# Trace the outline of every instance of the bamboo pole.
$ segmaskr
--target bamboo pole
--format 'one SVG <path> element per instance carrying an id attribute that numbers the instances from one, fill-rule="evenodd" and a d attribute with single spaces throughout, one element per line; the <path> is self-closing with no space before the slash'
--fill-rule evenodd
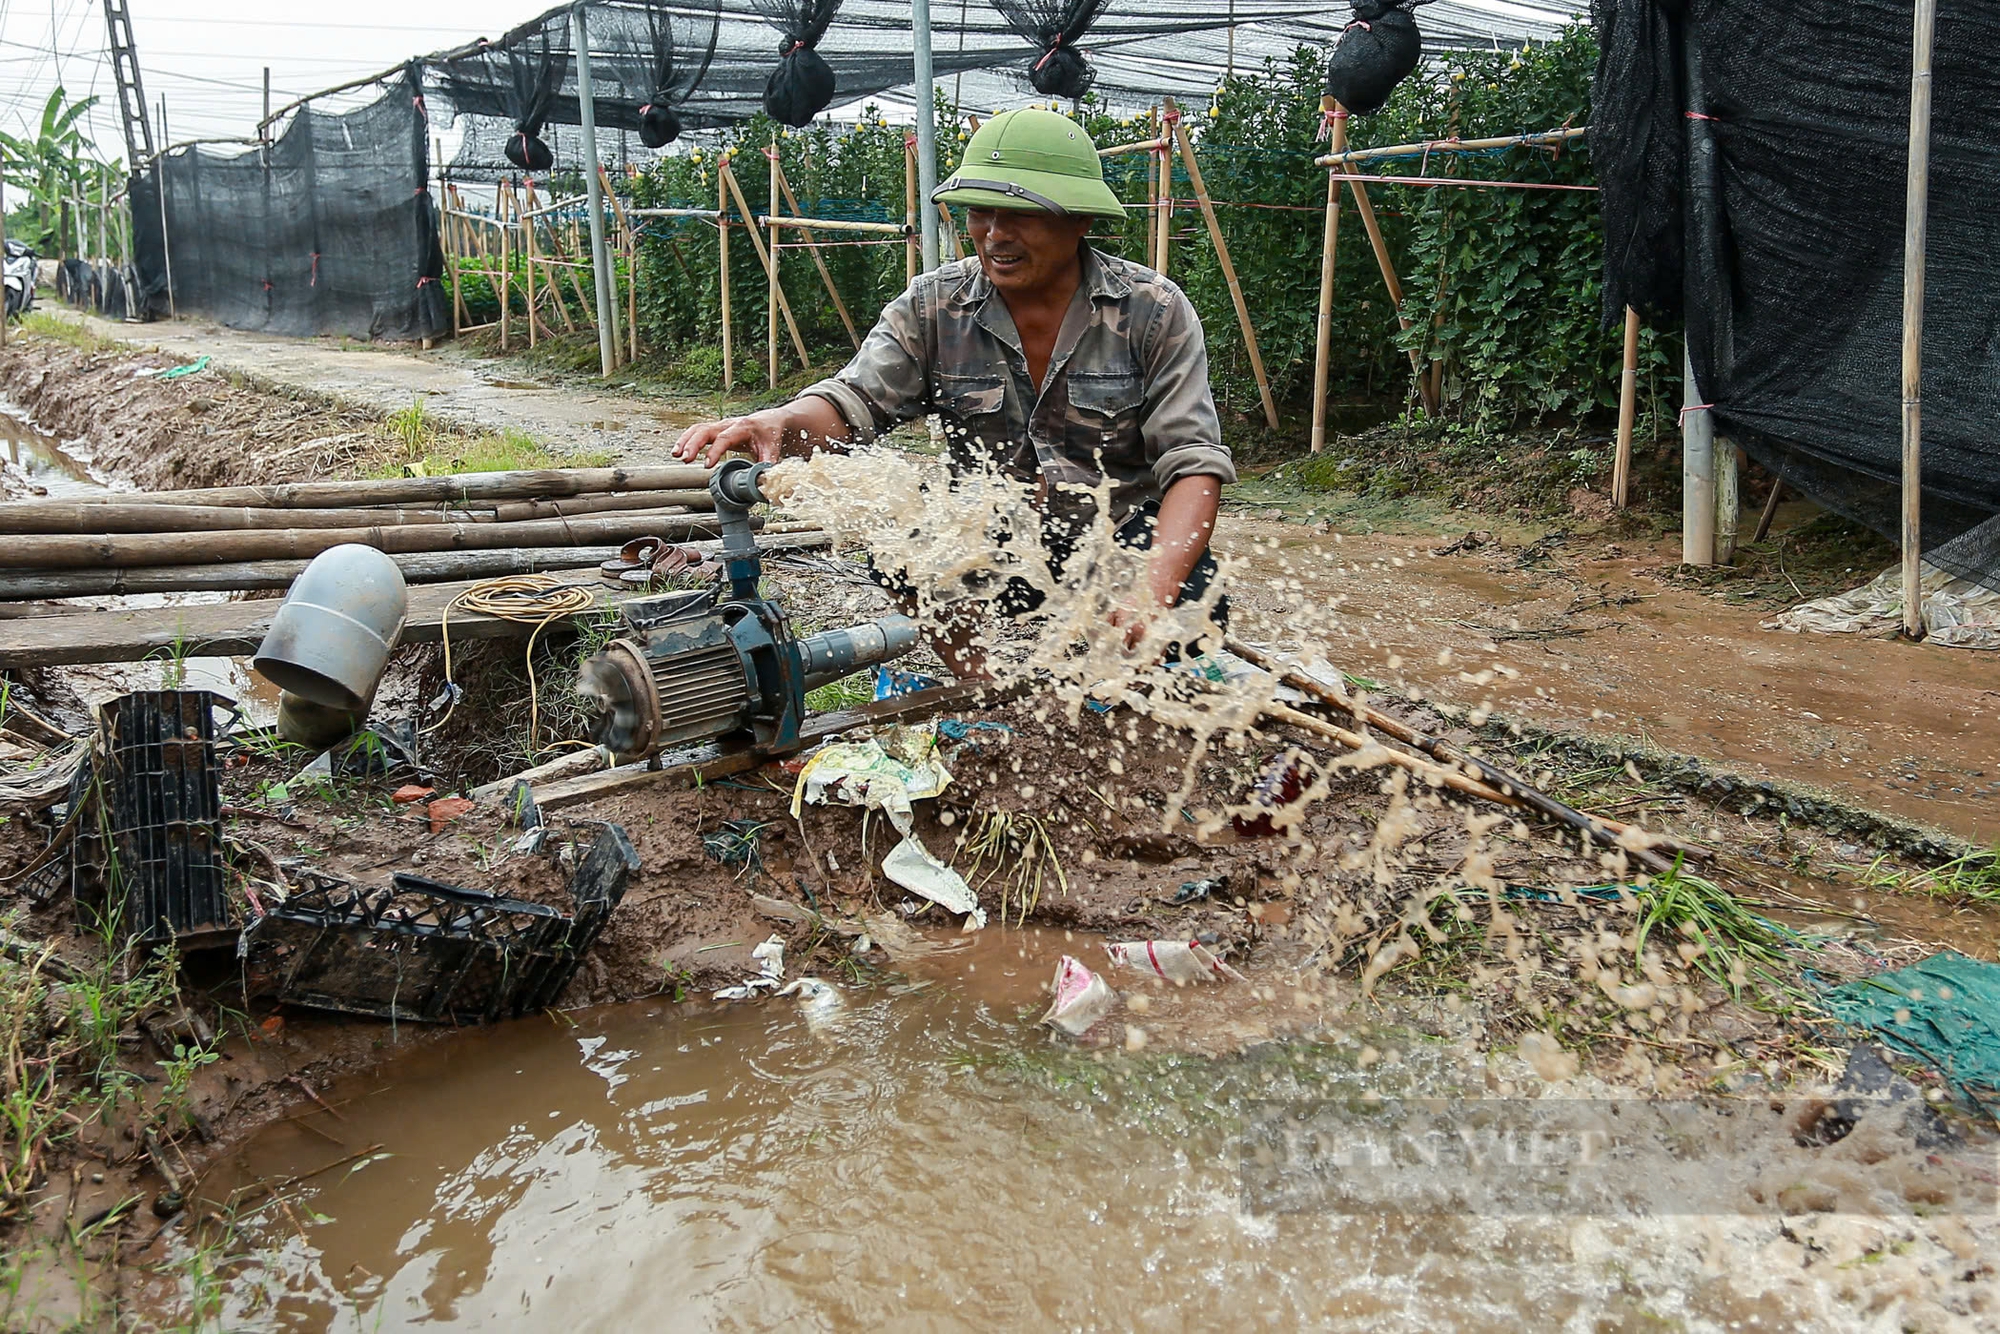
<path id="1" fill-rule="evenodd" d="M 1157 235 L 1159 194 L 1158 171 L 1159 155 L 1157 151 L 1149 151 L 1146 158 L 1147 168 L 1147 198 L 1145 254 L 1149 267 L 1156 255 L 1158 247 Z"/>
<path id="2" fill-rule="evenodd" d="M 1132 153 L 1157 153 L 1173 147 L 1165 138 L 1155 138 L 1125 143 L 1100 148 L 1096 151 L 1101 158 Z"/>
<path id="3" fill-rule="evenodd" d="M 1226 649 L 1296 689 L 1346 714 L 1362 726 L 1375 729 L 1435 761 L 1452 789 L 1506 805 L 1526 807 L 1586 834 L 1603 848 L 1625 851 L 1649 869 L 1666 873 L 1672 864 L 1649 848 L 1627 849 L 1621 839 L 1631 827 L 1577 811 L 1489 763 L 1424 734 L 1305 673 L 1283 668 L 1270 656 L 1231 637 L 1225 640 Z M 1267 715 L 1307 730 L 1345 733 L 1334 738 L 1356 750 L 1368 740 L 1293 710 L 1278 707 L 1266 711 Z"/>
<path id="4" fill-rule="evenodd" d="M 1364 184 L 1358 180 L 1349 180 L 1349 185 L 1392 305 L 1400 330 L 1407 331 L 1412 323 L 1403 312 L 1404 291 L 1394 267 L 1370 196 Z M 1435 413 L 1438 406 L 1426 373 L 1427 368 L 1421 352 L 1410 348 L 1408 355 L 1426 409 Z"/>
<path id="5" fill-rule="evenodd" d="M 1323 229 L 1319 302 L 1316 331 L 1313 414 L 1309 448 L 1314 453 L 1320 452 L 1325 445 L 1332 334 L 1332 306 L 1335 287 L 1336 257 L 1341 197 L 1340 183 L 1329 169 Z M 1322 114 L 1331 118 L 1333 151 L 1337 154 L 1345 148 L 1347 114 L 1330 95 L 1321 100 Z"/>
<path id="6" fill-rule="evenodd" d="M 1159 163 L 1160 189 L 1158 217 L 1157 249 L 1152 267 L 1163 276 L 1169 272 L 1171 245 L 1171 235 L 1174 207 L 1172 162 L 1171 151 L 1163 136 L 1162 147 L 1156 155 Z"/>
<path id="7" fill-rule="evenodd" d="M 1588 125 L 1534 133 L 1469 140 L 1444 139 L 1349 151 L 1339 148 L 1315 159 L 1315 165 L 1330 168 L 1362 161 L 1391 157 L 1414 156 L 1427 152 L 1477 151 L 1507 147 L 1552 147 L 1589 134 Z"/>
<path id="8" fill-rule="evenodd" d="M 678 464 L 619 468 L 538 469 L 467 473 L 428 477 L 282 483 L 146 492 L 102 492 L 62 499 L 12 502 L 9 513 L 49 505 L 148 504 L 302 509 L 352 506 L 530 499 L 633 492 L 702 489 L 709 484 L 709 470 L 698 466 Z"/>
<path id="9" fill-rule="evenodd" d="M 399 507 L 378 509 L 348 508 L 291 511 L 260 507 L 233 507 L 119 503 L 89 504 L 67 503 L 0 505 L 0 535 L 103 533 L 136 534 L 179 532 L 222 532 L 288 528 L 344 528 L 491 521 L 491 514 Z"/>
<path id="10" fill-rule="evenodd" d="M 817 231 L 863 233 L 879 235 L 909 236 L 909 228 L 904 224 L 859 220 L 806 218 L 795 214 L 780 219 L 780 225 L 794 229 L 808 228 Z M 768 220 L 762 220 L 768 228 Z"/>
<path id="11" fill-rule="evenodd" d="M 616 268 L 611 259 L 613 248 L 608 237 L 605 241 L 605 254 L 608 279 L 609 309 L 613 325 L 614 365 L 623 365 L 629 359 L 624 357 L 625 330 L 619 326 L 624 314 L 617 299 L 618 285 Z M 622 231 L 629 231 L 622 204 L 612 187 L 608 171 L 599 163 L 598 170 L 601 198 L 608 202 L 616 225 Z"/>
<path id="12" fill-rule="evenodd" d="M 1638 312 L 1628 305 L 1625 315 L 1619 414 L 1612 486 L 1612 502 L 1616 508 L 1622 509 L 1628 506 L 1633 433 L 1636 414 L 1638 351 L 1640 324 Z"/>
<path id="13" fill-rule="evenodd" d="M 767 347 L 768 387 L 775 391 L 778 381 L 779 333 L 779 310 L 781 259 L 779 244 L 781 233 L 779 229 L 780 195 L 777 174 L 779 143 L 778 133 L 774 128 L 768 153 L 768 202 L 769 252 L 766 265 L 767 287 Z"/>
<path id="14" fill-rule="evenodd" d="M 1235 308 L 1269 428 L 1278 429 L 1278 416 L 1245 297 L 1212 202 L 1208 194 L 1190 138 L 1184 124 L 1176 120 L 1174 130 L 1180 153 L 1204 219 Z M 1166 105 L 1173 109 L 1172 98 L 1167 98 Z"/>
<path id="15" fill-rule="evenodd" d="M 511 346 L 511 294 L 510 231 L 504 226 L 507 199 L 511 192 L 503 196 L 500 184 L 496 184 L 496 216 L 503 221 L 498 244 L 500 263 L 498 287 L 499 305 L 500 345 L 503 352 L 509 351 Z M 532 308 L 530 314 L 531 344 L 532 340 Z"/>
<path id="16" fill-rule="evenodd" d="M 833 305 L 847 332 L 854 347 L 858 350 L 861 344 L 860 336 L 823 257 L 812 229 L 797 224 L 801 211 L 780 163 L 774 160 L 773 165 L 775 177 L 785 202 L 794 217 L 786 220 L 797 227 L 823 281 Z M 778 234 L 774 230 L 772 234 L 774 242 Z"/>
<path id="17" fill-rule="evenodd" d="M 538 341 L 538 296 L 536 282 L 537 248 L 534 219 L 523 210 L 519 210 L 521 231 L 526 259 L 524 266 L 529 348 L 536 348 Z M 532 192 L 532 182 L 527 188 Z M 512 189 L 510 184 L 509 191 L 511 197 Z"/>
<path id="18" fill-rule="evenodd" d="M 1932 93 L 1932 64 L 1937 0 L 1915 0 L 1906 206 L 1902 348 L 1902 505 L 1901 560 L 1904 634 L 1913 639 L 1923 638 L 1921 579 L 1921 487 L 1922 345 L 1925 311 L 1927 222 Z"/>
<path id="19" fill-rule="evenodd" d="M 719 534 L 715 519 L 675 509 L 512 523 L 460 523 L 325 529 L 279 529 L 223 533 L 199 532 L 152 534 L 106 533 L 16 536 L 0 547 L 0 568 L 57 569 L 190 564 L 309 558 L 338 545 L 356 543 L 392 553 L 560 546 L 620 542 L 643 536 L 660 536 L 672 541 Z"/>
<path id="20" fill-rule="evenodd" d="M 1690 355 L 1684 361 L 1684 406 L 1682 414 L 1683 452 L 1683 565 L 1712 565 L 1715 561 L 1716 479 L 1714 462 L 1716 446 L 1713 419 L 1707 405 L 1700 401 L 1700 391 Z"/>
<path id="21" fill-rule="evenodd" d="M 1768 535 L 1784 493 L 1784 483 L 1782 477 L 1774 477 L 1771 491 L 1763 508 L 1753 536 L 1753 544 L 1763 542 Z"/>
<path id="22" fill-rule="evenodd" d="M 734 381 L 733 339 L 729 252 L 729 202 L 727 188 L 727 161 L 723 158 L 717 165 L 719 274 L 722 348 L 725 392 L 732 392 Z"/>
<path id="23" fill-rule="evenodd" d="M 784 318 L 793 340 L 802 365 L 810 368 L 810 359 L 781 284 L 775 286 L 777 305 Z M 752 242 L 753 250 L 768 275 L 771 271 L 771 256 L 766 250 L 763 238 L 754 224 L 746 224 L 746 231 Z M 752 214 L 733 172 L 725 165 L 722 169 L 731 195 L 746 219 L 752 219 Z"/>

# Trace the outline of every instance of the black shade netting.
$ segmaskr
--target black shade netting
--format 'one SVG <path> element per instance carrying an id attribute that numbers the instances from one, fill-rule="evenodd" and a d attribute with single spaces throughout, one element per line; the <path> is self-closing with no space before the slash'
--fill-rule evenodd
<path id="1" fill-rule="evenodd" d="M 935 76 L 982 114 L 1019 104 L 1076 66 L 1088 72 L 1093 94 L 1134 109 L 1156 103 L 1161 94 L 1206 97 L 1226 71 L 1252 72 L 1268 59 L 1289 60 L 1299 44 L 1332 45 L 1351 17 L 1348 8 L 1302 8 L 1293 0 L 1160 0 L 1099 6 L 1087 26 L 1092 58 L 1086 66 L 1066 36 L 1040 72 L 1033 68 L 1050 49 L 1030 14 L 1024 38 L 1041 54 L 1022 61 L 1023 29 L 985 0 L 960 6 L 932 1 Z M 675 120 L 684 134 L 738 123 L 765 111 L 772 87 L 774 36 L 790 49 L 788 16 L 770 0 L 593 0 L 587 5 L 601 155 L 608 163 L 655 153 L 640 136 L 662 137 Z M 565 4 L 496 39 L 425 57 L 436 73 L 429 94 L 436 122 L 452 125 L 450 175 L 461 182 L 522 171 L 506 149 L 516 123 L 515 64 L 499 57 L 506 49 L 525 48 L 535 70 L 545 46 L 557 65 L 540 136 L 550 149 L 555 173 L 574 171 L 581 157 L 571 127 L 580 124 L 571 7 Z M 837 17 L 809 49 L 834 80 L 833 101 L 854 104 L 885 93 L 906 100 L 913 72 L 909 0 L 842 0 Z M 1501 10 L 1439 0 L 1424 10 L 1424 45 L 1432 49 L 1489 48 L 1554 36 L 1572 13 L 1567 0 L 1512 0 Z M 702 75 L 668 104 L 673 118 L 657 113 L 658 80 L 645 55 L 660 15 L 670 19 L 677 85 L 696 53 L 713 52 Z M 796 122 L 807 107 L 821 108 L 819 88 L 782 88 L 779 109 Z M 1074 6 L 1053 6 L 1057 22 Z"/>
<path id="2" fill-rule="evenodd" d="M 428 122 L 415 66 L 371 103 L 341 115 L 303 109 L 264 154 L 255 149 L 227 158 L 195 149 L 180 149 L 161 159 L 166 195 L 166 243 L 152 268 L 159 215 L 146 178 L 134 179 L 135 247 L 143 292 L 164 294 L 171 274 L 173 307 L 181 314 L 199 313 L 231 327 L 298 335 L 333 333 L 372 339 L 420 339 L 449 331 L 451 318 L 439 284 L 443 261 L 428 179 Z"/>
<path id="3" fill-rule="evenodd" d="M 713 62 L 719 37 L 720 0 L 711 0 L 706 16 L 669 13 L 665 8 L 648 9 L 633 24 L 615 29 L 608 42 L 613 53 L 609 66 L 626 89 L 650 88 L 636 111 L 640 141 L 649 149 L 663 148 L 678 138 L 684 127 L 677 109 L 699 84 Z M 677 36 L 677 22 L 684 30 Z"/>
<path id="4" fill-rule="evenodd" d="M 1422 53 L 1422 37 L 1412 14 L 1417 6 L 1430 0 L 1351 0 L 1351 17 L 1328 59 L 1325 91 L 1350 112 L 1361 115 L 1374 114 L 1386 104 L 1397 85 L 1416 67 Z"/>
<path id="5" fill-rule="evenodd" d="M 832 102 L 837 88 L 837 77 L 831 66 L 815 49 L 840 8 L 842 0 L 752 0 L 758 10 L 781 32 L 779 63 L 769 76 L 764 97 L 764 110 L 778 123 L 801 129 Z"/>
<path id="6" fill-rule="evenodd" d="M 1780 9 L 1695 0 L 1662 30 L 1651 0 L 1606 0 L 1601 17 L 1606 100 L 1593 107 L 1592 151 L 1600 166 L 1606 234 L 1607 318 L 1619 314 L 1621 295 L 1660 310 L 1678 281 L 1699 393 L 1723 435 L 1812 499 L 1893 538 L 1901 531 L 1901 357 L 1912 14 L 1900 0 L 1796 0 Z M 1925 558 L 1953 574 L 2000 586 L 2000 299 L 2000 61 L 2000 7 L 1961 5 L 1939 16 L 1934 57 L 1922 398 L 1922 534 Z M 1649 251 L 1647 237 L 1663 229 L 1685 240 L 1677 273 L 1670 248 Z M 1686 79 L 1671 113 L 1661 108 L 1677 76 Z M 1680 218 L 1662 223 L 1653 212 L 1679 200 Z"/>
<path id="7" fill-rule="evenodd" d="M 1073 100 L 1082 98 L 1095 82 L 1096 72 L 1076 45 L 1105 12 L 1110 0 L 993 0 L 994 7 L 1018 34 L 1036 46 L 1041 53 L 1029 69 L 1029 82 L 1038 93 Z"/>

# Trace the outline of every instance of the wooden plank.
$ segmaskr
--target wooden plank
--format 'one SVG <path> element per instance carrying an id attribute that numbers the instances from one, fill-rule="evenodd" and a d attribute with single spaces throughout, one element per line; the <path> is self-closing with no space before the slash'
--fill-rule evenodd
<path id="1" fill-rule="evenodd" d="M 159 654 L 176 653 L 185 656 L 243 656 L 255 653 L 283 602 L 273 599 L 106 611 L 13 623 L 0 650 L 0 668 L 138 661 Z M 412 586 L 402 643 L 436 642 L 442 637 L 445 609 L 453 599 L 479 581 Z M 459 610 L 449 617 L 453 640 L 474 640 L 526 635 L 534 627 Z M 586 570 L 567 581 L 592 589 L 598 607 L 608 606 L 625 596 Z"/>

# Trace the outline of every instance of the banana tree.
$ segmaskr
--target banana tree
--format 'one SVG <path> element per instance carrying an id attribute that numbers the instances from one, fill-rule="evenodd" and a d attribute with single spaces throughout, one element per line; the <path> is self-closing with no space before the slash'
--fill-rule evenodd
<path id="1" fill-rule="evenodd" d="M 98 101 L 95 95 L 73 102 L 59 84 L 46 99 L 37 132 L 32 138 L 0 132 L 0 169 L 8 186 L 26 192 L 25 204 L 37 220 L 37 238 L 46 245 L 53 238 L 58 253 L 67 254 L 73 241 L 69 219 L 70 201 L 82 195 L 86 176 L 94 169 L 94 144 L 85 131 L 81 119 Z"/>

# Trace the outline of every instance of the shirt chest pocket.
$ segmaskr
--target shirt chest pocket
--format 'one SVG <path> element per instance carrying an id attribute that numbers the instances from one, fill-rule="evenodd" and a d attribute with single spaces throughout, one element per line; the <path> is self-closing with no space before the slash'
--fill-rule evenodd
<path id="1" fill-rule="evenodd" d="M 1087 372 L 1072 370 L 1067 373 L 1069 408 L 1066 433 L 1071 448 L 1121 461 L 1144 456 L 1139 426 L 1144 390 L 1136 369 L 1123 371 Z"/>
<path id="2" fill-rule="evenodd" d="M 997 374 L 973 375 L 939 374 L 935 395 L 936 407 L 941 414 L 974 431 L 1005 412 L 1005 387 Z"/>

